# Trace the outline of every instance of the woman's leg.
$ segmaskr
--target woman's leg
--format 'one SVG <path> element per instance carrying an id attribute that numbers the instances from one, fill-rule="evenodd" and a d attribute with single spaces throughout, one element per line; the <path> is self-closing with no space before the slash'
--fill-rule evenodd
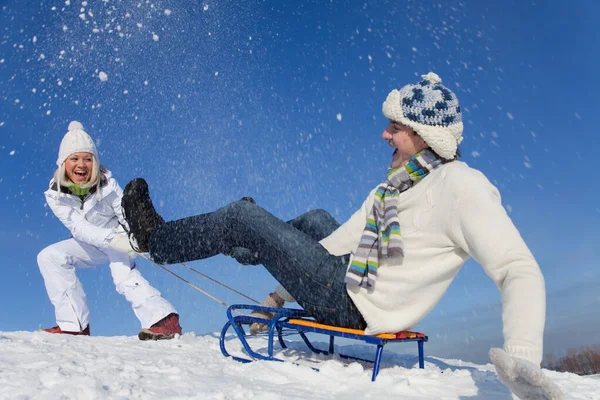
<path id="1" fill-rule="evenodd" d="M 161 263 L 175 263 L 211 257 L 219 253 L 230 254 L 232 247 L 244 247 L 260 254 L 261 260 L 270 273 L 281 283 L 307 312 L 320 322 L 341 326 L 357 328 L 364 328 L 364 321 L 347 294 L 344 281 L 348 258 L 332 256 L 314 239 L 256 205 L 247 201 L 237 201 L 212 213 L 200 215 L 166 223 L 156 227 L 150 236 L 148 245 L 150 254 L 155 261 Z"/>
<path id="2" fill-rule="evenodd" d="M 83 288 L 75 273 L 75 267 L 91 267 L 108 262 L 108 258 L 95 247 L 79 242 L 74 239 L 69 239 L 51 245 L 43 249 L 38 255 L 37 260 L 50 300 L 55 308 L 56 322 L 62 331 L 79 332 L 86 328 L 89 323 L 89 309 Z"/>
<path id="3" fill-rule="evenodd" d="M 124 296 L 131 305 L 136 316 L 140 322 L 142 328 L 148 328 L 168 315 L 172 313 L 178 313 L 175 309 L 167 300 L 162 297 L 160 292 L 151 286 L 149 282 L 144 278 L 136 267 L 134 260 L 131 259 L 128 254 L 107 249 L 106 252 L 110 261 L 109 265 L 114 284 L 118 293 Z"/>

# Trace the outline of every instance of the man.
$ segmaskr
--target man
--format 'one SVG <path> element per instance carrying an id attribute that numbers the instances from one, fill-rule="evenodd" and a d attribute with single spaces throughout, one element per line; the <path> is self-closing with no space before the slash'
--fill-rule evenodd
<path id="1" fill-rule="evenodd" d="M 545 294 L 544 281 L 538 265 L 501 204 L 499 193 L 483 174 L 456 160 L 463 130 L 461 107 L 455 94 L 443 85 L 436 74 L 428 73 L 421 81 L 391 92 L 383 104 L 383 113 L 390 121 L 382 136 L 394 149 L 386 180 L 371 192 L 359 210 L 345 223 L 319 242 L 296 227 L 281 220 L 249 201 L 234 202 L 214 212 L 164 223 L 152 206 L 144 180 L 133 180 L 125 190 L 123 205 L 132 236 L 142 251 L 148 251 L 157 263 L 173 263 L 210 257 L 218 253 L 236 256 L 239 249 L 246 249 L 255 256 L 296 300 L 317 322 L 351 328 L 364 329 L 366 334 L 401 331 L 413 327 L 434 308 L 468 257 L 476 259 L 499 288 L 502 296 L 505 349 L 492 349 L 490 355 L 500 378 L 520 398 L 562 399 L 561 390 L 543 375 L 539 367 L 542 357 L 542 341 L 545 318 Z"/>

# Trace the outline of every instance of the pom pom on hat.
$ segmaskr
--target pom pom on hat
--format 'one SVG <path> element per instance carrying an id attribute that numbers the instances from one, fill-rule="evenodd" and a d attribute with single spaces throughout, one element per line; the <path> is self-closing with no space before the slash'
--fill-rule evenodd
<path id="1" fill-rule="evenodd" d="M 81 130 L 83 131 L 84 130 L 83 126 L 80 122 L 76 121 L 71 121 L 73 122 L 70 122 L 68 127 L 68 131 Z"/>
<path id="2" fill-rule="evenodd" d="M 96 162 L 99 162 L 96 146 L 90 136 L 85 132 L 82 124 L 77 121 L 72 121 L 68 127 L 68 131 L 63 138 L 60 145 L 57 162 L 57 166 L 61 166 L 70 155 L 75 153 L 82 152 L 91 153 L 96 158 Z"/>
<path id="3" fill-rule="evenodd" d="M 440 77 L 435 73 L 434 72 L 430 72 L 427 74 L 422 76 L 423 79 L 428 81 L 432 83 L 432 84 L 441 83 L 442 81 Z"/>
<path id="4" fill-rule="evenodd" d="M 398 90 L 394 89 L 388 95 L 382 107 L 383 113 L 388 119 L 399 122 L 410 127 L 440 156 L 446 159 L 451 159 L 455 157 L 458 145 L 462 140 L 463 125 L 461 109 L 456 95 L 441 83 L 441 78 L 432 71 L 422 76 L 423 80 L 415 84 L 409 84 Z"/>

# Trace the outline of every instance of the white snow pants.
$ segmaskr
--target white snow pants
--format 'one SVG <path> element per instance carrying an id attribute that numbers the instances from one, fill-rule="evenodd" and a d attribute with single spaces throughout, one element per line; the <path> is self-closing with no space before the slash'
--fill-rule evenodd
<path id="1" fill-rule="evenodd" d="M 140 321 L 142 328 L 148 328 L 169 314 L 177 312 L 173 306 L 161 296 L 160 292 L 154 288 L 143 277 L 128 254 L 119 252 L 109 248 L 98 248 L 78 241 L 74 239 L 69 239 L 51 245 L 42 250 L 37 257 L 38 263 L 50 300 L 55 308 L 56 322 L 63 331 L 79 331 L 89 325 L 89 309 L 83 288 L 75 273 L 75 267 L 92 267 L 108 263 L 117 292 L 125 296 L 132 306 L 135 314 Z"/>

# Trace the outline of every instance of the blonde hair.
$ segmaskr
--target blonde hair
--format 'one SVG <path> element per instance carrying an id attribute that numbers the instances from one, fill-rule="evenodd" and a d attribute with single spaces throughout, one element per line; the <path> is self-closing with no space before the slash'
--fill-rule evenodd
<path id="1" fill-rule="evenodd" d="M 99 164 L 94 154 L 90 153 L 92 156 L 92 165 L 90 177 L 88 181 L 78 186 L 85 188 L 90 188 L 96 186 L 97 191 L 100 187 L 100 183 L 104 178 L 104 174 L 106 170 L 103 166 Z M 67 177 L 65 166 L 65 161 L 55 170 L 53 177 L 55 182 L 60 186 L 68 187 L 74 183 Z"/>

